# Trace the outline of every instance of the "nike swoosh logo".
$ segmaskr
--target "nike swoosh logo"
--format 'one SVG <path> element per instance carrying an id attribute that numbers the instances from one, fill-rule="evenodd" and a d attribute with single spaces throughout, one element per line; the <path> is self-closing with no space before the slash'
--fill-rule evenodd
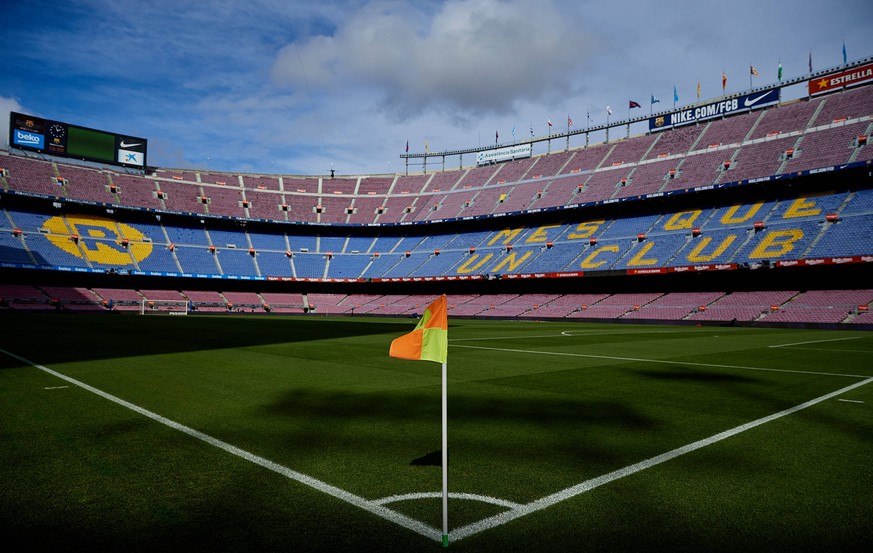
<path id="1" fill-rule="evenodd" d="M 770 94 L 770 92 L 769 91 L 755 98 L 746 98 L 744 102 L 744 107 L 748 107 L 752 106 Z"/>
<path id="2" fill-rule="evenodd" d="M 142 145 L 142 143 L 128 143 L 123 140 L 120 143 L 120 147 L 123 148 L 128 148 Z"/>

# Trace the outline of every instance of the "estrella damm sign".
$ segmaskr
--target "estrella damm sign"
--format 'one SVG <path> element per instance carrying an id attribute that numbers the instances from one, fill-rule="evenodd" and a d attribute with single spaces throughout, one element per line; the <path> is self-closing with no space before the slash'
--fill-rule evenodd
<path id="1" fill-rule="evenodd" d="M 57 216 L 49 218 L 43 225 L 49 232 L 47 238 L 54 246 L 76 257 L 84 258 L 93 263 L 118 266 L 129 265 L 143 260 L 151 254 L 153 246 L 150 242 L 146 242 L 144 234 L 133 227 L 107 218 L 83 215 L 68 215 L 65 217 Z M 70 239 L 73 234 L 79 237 L 78 243 Z M 127 241 L 126 248 L 123 241 Z"/>

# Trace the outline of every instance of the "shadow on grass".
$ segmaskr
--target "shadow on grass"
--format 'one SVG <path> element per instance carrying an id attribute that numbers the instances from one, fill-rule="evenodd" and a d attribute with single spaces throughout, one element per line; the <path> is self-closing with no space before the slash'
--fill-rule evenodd
<path id="1" fill-rule="evenodd" d="M 414 325 L 407 321 L 390 321 L 371 319 L 328 320 L 312 317 L 246 317 L 232 316 L 197 317 L 146 316 L 122 314 L 106 316 L 80 316 L 65 314 L 19 314 L 3 316 L 4 331 L 0 337 L 0 348 L 43 365 L 59 363 L 236 348 L 385 334 L 398 336 L 411 331 Z"/>

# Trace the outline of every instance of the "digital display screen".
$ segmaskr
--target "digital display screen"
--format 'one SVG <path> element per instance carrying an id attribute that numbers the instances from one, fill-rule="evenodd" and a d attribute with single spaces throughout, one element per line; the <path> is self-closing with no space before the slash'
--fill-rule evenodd
<path id="1" fill-rule="evenodd" d="M 111 134 L 73 126 L 68 126 L 67 153 L 70 156 L 110 162 L 114 162 L 116 157 L 115 146 L 115 136 Z"/>
<path id="2" fill-rule="evenodd" d="M 48 120 L 29 115 L 12 112 L 10 118 L 9 145 L 13 147 L 55 155 L 129 167 L 146 168 L 147 140 L 88 128 L 61 122 Z"/>

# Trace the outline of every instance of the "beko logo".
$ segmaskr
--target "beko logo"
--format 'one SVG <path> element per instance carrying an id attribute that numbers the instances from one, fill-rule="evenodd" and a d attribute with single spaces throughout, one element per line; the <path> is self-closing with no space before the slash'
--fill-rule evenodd
<path id="1" fill-rule="evenodd" d="M 40 146 L 42 143 L 42 135 L 37 134 L 20 130 L 16 130 L 15 141 L 16 144 L 19 144 L 35 146 Z"/>

